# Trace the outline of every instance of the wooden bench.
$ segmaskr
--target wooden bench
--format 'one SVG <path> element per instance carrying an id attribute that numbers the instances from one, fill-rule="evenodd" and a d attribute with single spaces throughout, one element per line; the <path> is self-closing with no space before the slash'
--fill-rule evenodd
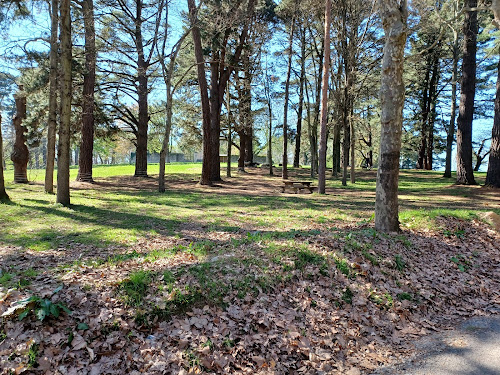
<path id="1" fill-rule="evenodd" d="M 283 183 L 282 189 L 282 193 L 286 193 L 285 192 L 287 188 L 293 190 L 296 194 L 300 192 L 302 190 L 307 189 L 311 193 L 314 191 L 315 187 L 310 185 L 313 183 L 310 181 L 294 181 L 285 180 Z"/>

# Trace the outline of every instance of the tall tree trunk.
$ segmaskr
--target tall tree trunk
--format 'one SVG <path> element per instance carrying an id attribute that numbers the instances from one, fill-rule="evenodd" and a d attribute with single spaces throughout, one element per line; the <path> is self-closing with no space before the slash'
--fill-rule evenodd
<path id="1" fill-rule="evenodd" d="M 136 155 L 135 170 L 134 177 L 147 177 L 147 169 L 148 165 L 147 154 L 148 132 L 149 115 L 148 112 L 148 74 L 147 76 L 148 63 L 145 58 L 142 33 L 142 0 L 138 0 L 136 5 L 135 40 L 136 48 L 138 55 L 137 61 L 138 71 L 137 82 L 138 80 L 138 117 L 137 132 Z"/>
<path id="2" fill-rule="evenodd" d="M 329 82 L 330 58 L 330 35 L 331 13 L 331 0 L 326 0 L 325 5 L 324 41 L 324 60 L 323 64 L 321 112 L 320 135 L 319 162 L 318 175 L 318 192 L 321 194 L 325 194 L 326 177 L 326 163 L 327 141 L 328 94 Z"/>
<path id="3" fill-rule="evenodd" d="M 203 185 L 211 185 L 212 183 L 210 179 L 210 163 L 209 163 L 211 155 L 210 150 L 210 102 L 208 94 L 208 84 L 206 78 L 203 53 L 200 30 L 198 26 L 197 9 L 194 0 L 187 0 L 188 4 L 190 20 L 192 29 L 192 36 L 197 66 L 197 74 L 202 106 L 203 128 L 203 163 L 200 184 Z"/>
<path id="4" fill-rule="evenodd" d="M 459 114 L 457 121 L 457 184 L 471 185 L 476 184 L 474 177 L 472 163 L 472 126 L 474 110 L 474 104 L 476 80 L 476 58 L 478 25 L 477 18 L 477 11 L 467 11 L 465 15 L 463 28 L 464 38 L 461 91 Z M 477 8 L 477 0 L 466 0 L 465 3 L 466 8 Z"/>
<path id="5" fill-rule="evenodd" d="M 4 171 L 3 154 L 3 142 L 1 125 L 1 121 L 2 117 L 0 112 L 0 203 L 4 203 L 10 201 L 9 197 L 5 189 Z"/>
<path id="6" fill-rule="evenodd" d="M 340 125 L 337 120 L 334 124 L 333 134 L 332 155 L 332 176 L 337 177 L 340 170 L 341 160 L 341 144 L 340 140 L 341 136 L 341 129 Z"/>
<path id="7" fill-rule="evenodd" d="M 60 22 L 61 54 L 62 77 L 61 96 L 61 121 L 59 129 L 58 157 L 57 186 L 57 195 L 56 202 L 66 206 L 70 206 L 70 187 L 69 183 L 70 173 L 70 133 L 71 111 L 72 85 L 72 71 L 71 67 L 72 57 L 71 30 L 70 0 L 61 0 L 60 7 L 60 13 L 61 17 Z"/>
<path id="8" fill-rule="evenodd" d="M 451 178 L 452 151 L 455 132 L 456 110 L 456 98 L 458 74 L 459 47 L 458 38 L 458 32 L 454 30 L 453 55 L 452 70 L 451 93 L 451 99 L 450 120 L 447 132 L 446 152 L 445 171 L 443 177 L 447 178 Z"/>
<path id="9" fill-rule="evenodd" d="M 351 112 L 349 120 L 350 130 L 350 154 L 351 152 L 350 159 L 351 168 L 350 171 L 350 182 L 354 184 L 355 182 L 355 149 L 356 141 L 355 137 L 354 118 L 354 109 L 352 105 L 351 106 Z"/>
<path id="10" fill-rule="evenodd" d="M 407 21 L 407 5 L 406 0 L 397 1 L 389 0 L 379 0 L 379 10 L 385 34 L 385 42 L 382 68 L 380 98 L 381 102 L 381 121 L 380 156 L 377 180 L 375 211 L 375 229 L 384 232 L 399 231 L 398 189 L 399 167 L 405 87 L 403 80 L 404 54 L 404 48 L 406 43 Z"/>
<path id="11" fill-rule="evenodd" d="M 167 89 L 166 108 L 165 131 L 160 154 L 159 177 L 159 192 L 165 192 L 165 179 L 166 157 L 169 151 L 169 143 L 172 124 L 173 106 L 173 94 L 171 86 L 171 73 L 166 73 L 170 76 L 167 80 L 166 91 Z"/>
<path id="12" fill-rule="evenodd" d="M 82 134 L 78 164 L 79 168 L 77 177 L 77 181 L 88 182 L 93 182 L 92 172 L 93 152 L 94 130 L 94 92 L 96 76 L 96 59 L 95 36 L 94 11 L 93 0 L 82 0 L 82 7 L 84 20 L 85 38 L 85 69 L 83 85 Z"/>
<path id="13" fill-rule="evenodd" d="M 303 114 L 304 98 L 304 90 L 306 69 L 305 65 L 306 55 L 306 45 L 305 30 L 301 28 L 301 66 L 300 79 L 299 98 L 297 118 L 297 131 L 295 149 L 294 162 L 293 164 L 294 168 L 299 168 L 300 164 L 301 139 Z"/>
<path id="14" fill-rule="evenodd" d="M 269 99 L 268 103 L 269 115 L 269 119 L 268 140 L 267 161 L 269 165 L 269 173 L 270 175 L 274 175 L 273 168 L 272 147 L 272 135 L 273 131 L 272 116 L 272 105 L 270 101 Z"/>
<path id="15" fill-rule="evenodd" d="M 435 123 L 437 116 L 436 108 L 436 104 L 438 99 L 438 86 L 440 74 L 440 65 L 439 44 L 432 56 L 432 73 L 429 85 L 428 127 L 427 128 L 428 133 L 427 136 L 427 149 L 424 166 L 426 170 L 432 170 L 433 166 L 434 137 Z"/>
<path id="16" fill-rule="evenodd" d="M 488 169 L 486 179 L 486 185 L 498 188 L 500 188 L 500 61 L 498 64 L 498 71 L 496 87 L 496 95 L 494 107 L 494 122 L 492 130 L 492 136 L 489 159 Z"/>
<path id="17" fill-rule="evenodd" d="M 44 188 L 46 193 L 53 194 L 54 178 L 55 151 L 57 124 L 57 104 L 58 84 L 57 80 L 58 70 L 58 44 L 59 0 L 51 0 L 51 25 L 50 48 L 50 62 L 49 85 L 49 98 L 47 140 L 46 167 Z"/>
<path id="18" fill-rule="evenodd" d="M 424 169 L 428 140 L 427 142 L 428 130 L 428 121 L 429 113 L 428 109 L 429 95 L 429 83 L 430 79 L 431 69 L 428 59 L 427 58 L 427 63 L 425 75 L 423 82 L 423 90 L 421 104 L 422 119 L 421 128 L 421 138 L 417 161 L 416 165 L 416 169 Z"/>
<path id="19" fill-rule="evenodd" d="M 282 168 L 282 179 L 288 179 L 288 117 L 289 95 L 289 91 L 293 58 L 293 42 L 298 2 L 298 0 L 295 1 L 294 12 L 290 28 L 289 40 L 288 53 L 288 64 L 286 80 L 285 85 L 285 96 L 284 111 L 283 134 L 283 145 Z"/>
<path id="20" fill-rule="evenodd" d="M 227 160 L 226 175 L 227 177 L 231 177 L 231 167 L 232 147 L 232 135 L 231 112 L 231 108 L 230 103 L 231 105 L 230 91 L 228 86 L 228 88 L 226 97 L 227 117 L 228 136 L 227 141 Z"/>
<path id="21" fill-rule="evenodd" d="M 29 159 L 29 152 L 26 143 L 25 131 L 27 131 L 26 127 L 22 124 L 23 120 L 26 119 L 26 94 L 22 85 L 19 86 L 19 91 L 15 96 L 16 113 L 13 118 L 13 122 L 15 130 L 15 142 L 13 146 L 13 150 L 11 156 L 14 166 L 14 183 L 28 183 L 27 174 L 27 166 Z"/>

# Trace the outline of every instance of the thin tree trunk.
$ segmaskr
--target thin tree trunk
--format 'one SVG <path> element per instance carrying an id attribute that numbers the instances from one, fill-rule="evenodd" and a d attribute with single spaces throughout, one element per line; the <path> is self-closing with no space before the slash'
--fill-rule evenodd
<path id="1" fill-rule="evenodd" d="M 464 44 L 462 70 L 461 95 L 460 99 L 459 114 L 457 122 L 457 184 L 473 185 L 476 184 L 473 173 L 472 158 L 472 126 L 474 111 L 474 104 L 476 81 L 476 58 L 478 25 L 477 18 L 477 11 L 466 11 L 463 28 L 464 36 Z M 477 0 L 466 0 L 464 5 L 468 8 L 473 8 L 477 7 Z"/>
<path id="2" fill-rule="evenodd" d="M 57 104 L 58 84 L 57 80 L 58 68 L 58 25 L 59 19 L 58 15 L 59 9 L 59 0 L 51 0 L 51 25 L 50 48 L 50 62 L 49 85 L 49 98 L 47 140 L 46 167 L 44 188 L 46 193 L 53 194 L 54 190 L 54 177 L 55 151 L 57 124 Z"/>
<path id="3" fill-rule="evenodd" d="M 15 130 L 15 142 L 11 156 L 14 166 L 14 183 L 28 183 L 27 174 L 27 166 L 29 159 L 29 152 L 26 143 L 25 133 L 27 129 L 22 123 L 25 118 L 26 120 L 26 95 L 23 86 L 19 85 L 19 91 L 15 96 L 16 115 L 13 118 L 13 122 Z"/>
<path id="4" fill-rule="evenodd" d="M 3 140 L 2 135 L 1 122 L 2 118 L 0 112 L 0 203 L 5 203 L 10 201 L 9 197 L 5 189 L 4 171 L 3 154 Z"/>
<path id="5" fill-rule="evenodd" d="M 77 181 L 88 182 L 93 183 L 92 171 L 94 131 L 94 92 L 96 76 L 96 59 L 95 36 L 94 11 L 93 0 L 82 0 L 82 7 L 84 19 L 85 39 L 85 69 L 83 85 L 82 134 L 79 158 L 78 162 L 79 168 L 77 177 Z"/>
<path id="6" fill-rule="evenodd" d="M 284 111 L 283 134 L 283 145 L 282 168 L 282 179 L 288 179 L 288 117 L 289 95 L 289 91 L 293 58 L 293 41 L 295 25 L 298 0 L 296 0 L 295 3 L 294 13 L 292 18 L 292 22 L 290 28 L 289 40 L 288 53 L 288 64 L 286 80 L 285 85 L 285 96 Z"/>
<path id="7" fill-rule="evenodd" d="M 380 231 L 387 232 L 399 230 L 398 185 L 403 113 L 405 87 L 403 82 L 404 48 L 406 43 L 407 21 L 407 5 L 406 0 L 397 1 L 389 0 L 379 0 L 379 11 L 384 29 L 385 35 L 384 57 L 383 57 L 380 95 L 381 105 L 381 121 L 380 156 L 377 180 L 375 211 L 375 229 Z"/>
<path id="8" fill-rule="evenodd" d="M 351 155 L 350 160 L 351 167 L 350 172 L 350 182 L 354 184 L 356 182 L 355 169 L 355 148 L 356 142 L 355 135 L 354 120 L 353 122 L 354 114 L 354 109 L 352 105 L 351 106 L 351 112 L 349 120 L 350 128 L 350 151 Z"/>
<path id="9" fill-rule="evenodd" d="M 498 71 L 496 89 L 496 95 L 494 109 L 494 122 L 492 130 L 492 136 L 489 159 L 488 169 L 486 179 L 486 185 L 498 188 L 500 188 L 500 61 L 498 64 Z"/>
<path id="10" fill-rule="evenodd" d="M 228 136 L 227 143 L 227 162 L 226 175 L 227 177 L 231 177 L 231 173 L 232 141 L 232 128 L 230 112 L 231 112 L 230 99 L 230 91 L 228 86 L 228 88 L 226 97 L 227 115 Z"/>
<path id="11" fill-rule="evenodd" d="M 59 129 L 58 160 L 57 183 L 57 195 L 56 202 L 66 206 L 70 206 L 70 187 L 69 183 L 70 173 L 69 165 L 70 161 L 70 133 L 71 111 L 72 83 L 72 75 L 71 64 L 72 60 L 71 27 L 70 0 L 61 0 L 60 7 L 61 23 L 60 25 L 61 49 L 62 81 L 61 92 L 61 121 Z"/>
<path id="12" fill-rule="evenodd" d="M 297 131 L 295 149 L 294 162 L 293 164 L 294 168 L 299 168 L 300 164 L 301 139 L 303 114 L 304 98 L 304 92 L 306 68 L 305 66 L 306 54 L 306 44 L 305 31 L 303 28 L 301 31 L 301 68 L 300 79 L 299 98 L 297 118 Z"/>
<path id="13" fill-rule="evenodd" d="M 324 40 L 324 60 L 323 64 L 321 112 L 320 135 L 319 164 L 318 173 L 318 192 L 321 194 L 325 194 L 326 176 L 326 163 L 327 141 L 327 126 L 328 104 L 328 90 L 330 63 L 330 35 L 331 13 L 331 0 L 325 0 L 325 7 Z"/>
<path id="14" fill-rule="evenodd" d="M 458 34 L 454 29 L 453 55 L 452 70 L 451 93 L 451 101 L 450 120 L 447 133 L 446 153 L 445 170 L 443 177 L 447 178 L 451 178 L 452 151 L 455 132 L 456 110 L 456 98 L 458 74 L 459 47 L 458 42 Z"/>

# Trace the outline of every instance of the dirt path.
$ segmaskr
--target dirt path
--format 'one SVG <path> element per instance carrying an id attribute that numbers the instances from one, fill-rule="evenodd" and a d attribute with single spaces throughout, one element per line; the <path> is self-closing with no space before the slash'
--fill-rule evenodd
<path id="1" fill-rule="evenodd" d="M 470 319 L 459 325 L 457 329 L 423 338 L 415 344 L 417 350 L 415 355 L 402 363 L 395 366 L 385 367 L 376 371 L 371 375 L 496 375 L 500 374 L 500 315 L 491 317 L 478 317 Z"/>

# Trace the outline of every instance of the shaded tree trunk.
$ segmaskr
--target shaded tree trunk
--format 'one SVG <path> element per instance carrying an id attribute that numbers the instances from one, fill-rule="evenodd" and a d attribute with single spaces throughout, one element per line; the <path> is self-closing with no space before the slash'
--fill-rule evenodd
<path id="1" fill-rule="evenodd" d="M 0 115 L 0 203 L 4 203 L 10 201 L 9 197 L 5 189 L 4 171 L 3 154 L 3 141 L 1 125 L 1 112 Z"/>
<path id="2" fill-rule="evenodd" d="M 138 115 L 137 134 L 136 153 L 135 170 L 134 177 L 147 177 L 147 168 L 148 164 L 147 157 L 148 127 L 149 122 L 148 105 L 148 78 L 147 71 L 149 64 L 146 60 L 144 50 L 142 32 L 142 0 L 138 2 L 136 7 L 135 38 L 136 49 L 138 54 L 137 64 L 138 68 L 137 74 L 138 94 Z"/>
<path id="3" fill-rule="evenodd" d="M 457 184 L 471 185 L 476 184 L 474 177 L 472 163 L 472 126 L 474 110 L 474 104 L 476 80 L 476 61 L 477 39 L 478 28 L 477 15 L 477 11 L 467 11 L 465 15 L 463 28 L 464 40 L 462 71 L 461 92 L 458 121 L 457 119 Z M 473 8 L 477 7 L 477 0 L 466 0 L 464 5 L 468 8 Z"/>
<path id="4" fill-rule="evenodd" d="M 305 30 L 301 28 L 301 67 L 300 78 L 299 99 L 297 117 L 297 131 L 295 149 L 294 160 L 293 164 L 294 168 L 299 168 L 300 164 L 301 139 L 303 114 L 304 98 L 304 90 L 306 69 L 305 65 L 306 55 L 306 45 Z"/>
<path id="5" fill-rule="evenodd" d="M 496 87 L 496 95 L 494 107 L 494 122 L 492 130 L 492 136 L 488 168 L 486 179 L 486 185 L 498 188 L 500 188 L 500 61 L 498 64 L 498 71 Z"/>
<path id="6" fill-rule="evenodd" d="M 231 100 L 230 96 L 229 87 L 228 88 L 226 97 L 227 117 L 228 136 L 227 141 L 227 158 L 226 177 L 231 177 L 231 168 L 232 146 L 232 134 L 231 111 Z"/>
<path id="7" fill-rule="evenodd" d="M 323 73 L 322 79 L 321 110 L 320 137 L 319 159 L 318 176 L 318 192 L 321 194 L 325 194 L 326 176 L 326 163 L 327 141 L 327 128 L 328 106 L 328 97 L 330 61 L 330 36 L 331 14 L 331 0 L 326 0 L 325 5 L 324 41 L 324 50 Z"/>
<path id="8" fill-rule="evenodd" d="M 187 0 L 196 60 L 202 107 L 203 127 L 203 160 L 200 184 L 205 185 L 210 185 L 216 181 L 221 181 L 220 172 L 220 159 L 219 155 L 220 145 L 220 126 L 221 112 L 224 94 L 229 78 L 240 59 L 246 40 L 248 34 L 249 20 L 254 13 L 255 4 L 255 0 L 249 0 L 247 8 L 248 21 L 245 23 L 239 36 L 239 42 L 233 55 L 231 65 L 225 65 L 225 57 L 227 45 L 221 47 L 212 46 L 212 53 L 210 65 L 210 97 L 208 94 L 208 86 L 205 71 L 203 51 L 200 30 L 198 26 L 197 9 L 194 0 Z M 228 28 L 225 32 L 231 32 Z"/>
<path id="9" fill-rule="evenodd" d="M 54 179 L 55 149 L 57 125 L 57 104 L 58 84 L 57 80 L 58 70 L 58 44 L 59 0 L 51 0 L 51 25 L 50 48 L 50 62 L 49 85 L 49 98 L 47 139 L 46 154 L 46 166 L 44 187 L 46 193 L 53 194 Z"/>
<path id="10" fill-rule="evenodd" d="M 377 180 L 375 210 L 375 229 L 384 232 L 399 231 L 398 187 L 402 126 L 405 89 L 403 79 L 404 55 L 404 48 L 406 43 L 407 21 L 407 5 L 406 0 L 397 1 L 387 0 L 379 0 L 379 11 L 385 34 L 385 42 L 382 69 L 380 97 L 381 103 L 381 123 L 380 154 L 379 166 L 377 174 Z"/>
<path id="11" fill-rule="evenodd" d="M 82 134 L 78 164 L 79 168 L 77 177 L 77 181 L 88 182 L 93 182 L 92 172 L 93 152 L 94 130 L 94 92 L 96 76 L 96 59 L 95 36 L 94 11 L 93 0 L 82 0 L 82 8 L 84 20 L 85 38 L 85 69 L 83 85 Z"/>
<path id="12" fill-rule="evenodd" d="M 451 94 L 451 99 L 450 120 L 447 132 L 446 150 L 445 171 L 443 177 L 447 178 L 451 178 L 452 151 L 455 133 L 456 109 L 456 98 L 458 74 L 459 47 L 458 40 L 458 33 L 454 30 L 453 54 L 452 69 Z"/>
<path id="13" fill-rule="evenodd" d="M 61 54 L 62 77 L 61 94 L 61 121 L 59 129 L 58 157 L 57 186 L 57 202 L 65 206 L 70 206 L 70 187 L 69 183 L 70 173 L 70 133 L 71 111 L 72 85 L 72 71 L 71 67 L 72 57 L 71 32 L 70 0 L 61 0 L 60 7 L 60 13 L 61 17 L 60 22 Z"/>
<path id="14" fill-rule="evenodd" d="M 16 113 L 13 118 L 13 122 L 15 131 L 15 142 L 13 146 L 13 150 L 11 156 L 14 166 L 14 183 L 28 183 L 27 174 L 27 166 L 29 159 L 29 152 L 26 143 L 25 133 L 27 129 L 22 124 L 23 120 L 26 119 L 26 95 L 23 90 L 24 89 L 22 85 L 19 86 L 19 91 L 15 96 Z"/>

